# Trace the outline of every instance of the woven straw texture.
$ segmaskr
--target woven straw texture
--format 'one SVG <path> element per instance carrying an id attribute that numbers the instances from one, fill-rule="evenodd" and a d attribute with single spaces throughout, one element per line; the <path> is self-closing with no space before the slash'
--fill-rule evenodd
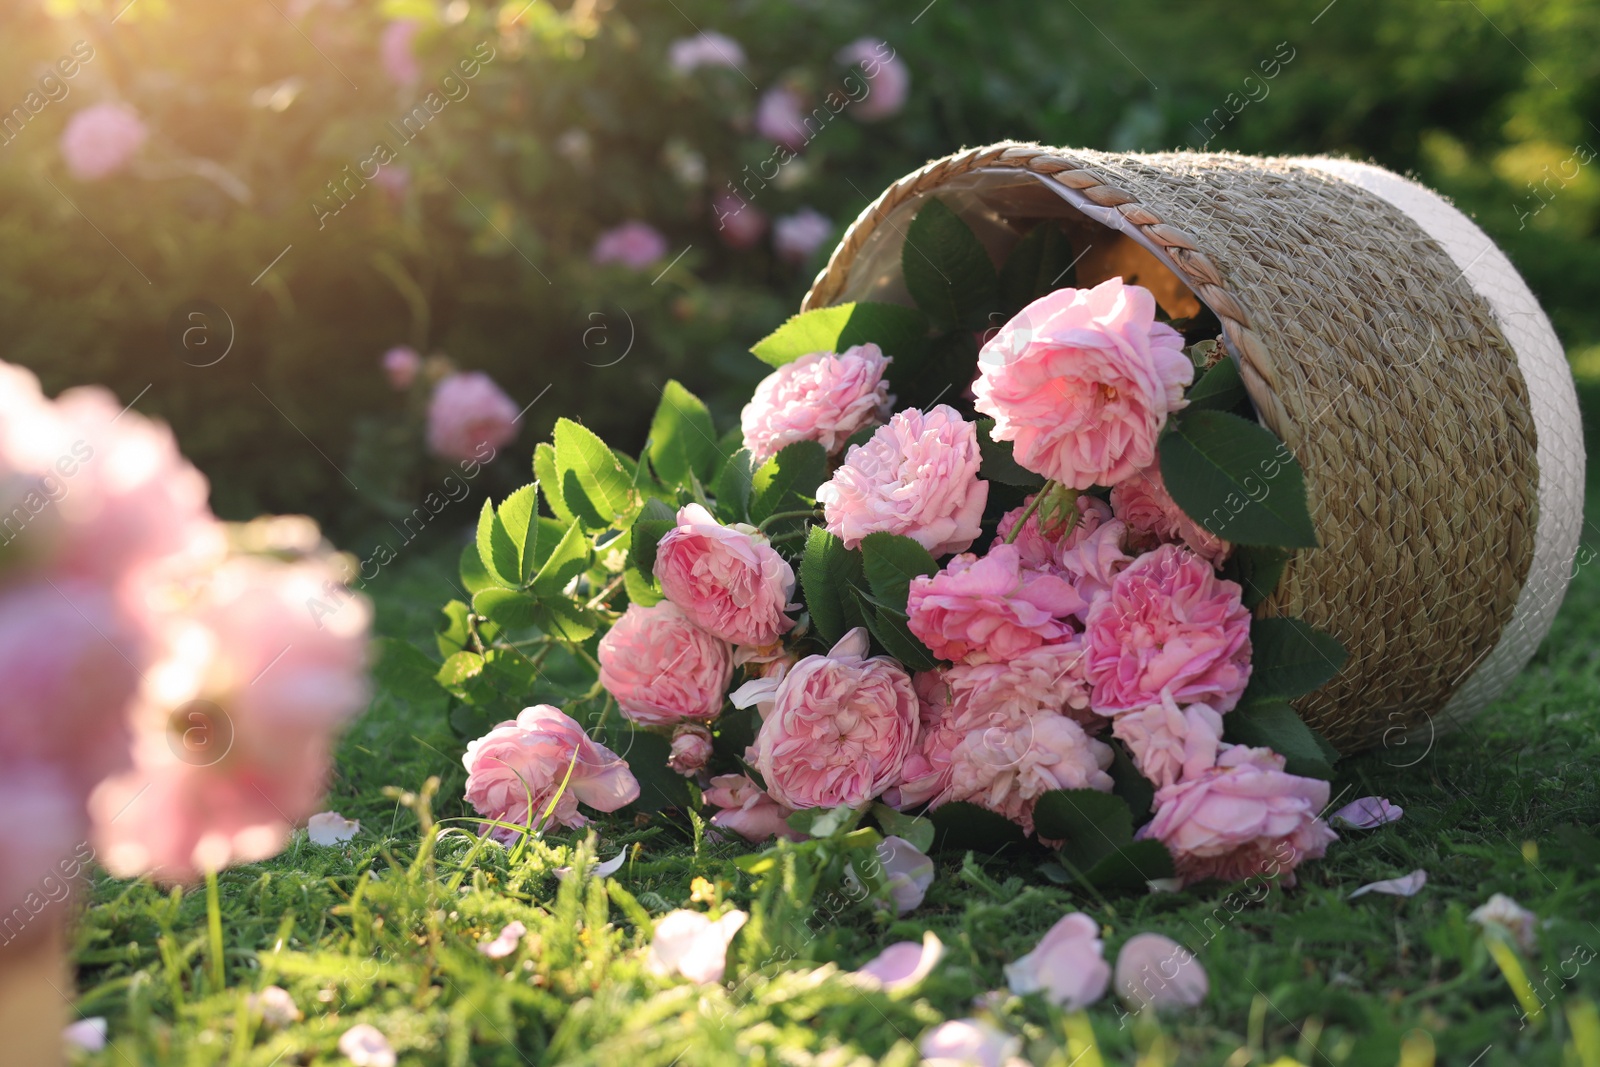
<path id="1" fill-rule="evenodd" d="M 1322 545 L 1296 553 L 1277 591 L 1256 613 L 1297 616 L 1336 635 L 1351 653 L 1343 671 L 1318 691 L 1294 702 L 1300 712 L 1344 751 L 1369 747 L 1431 721 L 1510 621 L 1532 559 L 1539 473 L 1534 425 L 1516 357 L 1488 307 L 1443 249 L 1401 210 L 1357 186 L 1288 160 L 1191 153 L 1127 155 L 1002 143 L 937 160 L 893 184 L 851 226 L 804 300 L 806 310 L 840 301 L 859 251 L 895 207 L 935 195 L 950 181 L 980 169 L 1020 168 L 1058 183 L 1092 205 L 1115 210 L 1166 255 L 1182 281 L 1215 312 L 1262 422 L 1287 442 L 1305 470 L 1310 510 Z"/>

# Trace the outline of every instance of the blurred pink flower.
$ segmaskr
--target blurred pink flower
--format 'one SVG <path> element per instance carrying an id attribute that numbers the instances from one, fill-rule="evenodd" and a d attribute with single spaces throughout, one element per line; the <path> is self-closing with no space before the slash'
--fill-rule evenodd
<path id="1" fill-rule="evenodd" d="M 665 596 L 693 622 L 716 637 L 741 646 L 770 646 L 795 625 L 785 612 L 799 606 L 789 604 L 795 588 L 795 576 L 789 563 L 772 548 L 765 537 L 748 525 L 723 526 L 701 504 L 684 505 L 677 514 L 677 525 L 660 539 L 653 571 Z"/>
<path id="2" fill-rule="evenodd" d="M 248 995 L 246 999 L 248 1010 L 259 1016 L 264 1024 L 269 1027 L 283 1027 L 300 1020 L 303 1015 L 290 994 L 280 986 L 270 985 L 265 987 L 258 993 Z"/>
<path id="3" fill-rule="evenodd" d="M 1171 939 L 1157 933 L 1140 933 L 1129 939 L 1119 951 L 1114 972 L 1114 984 L 1120 998 L 1129 1009 L 1136 1012 L 1152 1006 L 1158 1011 L 1192 1008 L 1203 1002 L 1209 990 L 1209 982 L 1204 968 L 1189 950 Z"/>
<path id="4" fill-rule="evenodd" d="M 730 911 L 714 922 L 704 913 L 680 909 L 669 913 L 657 921 L 646 964 L 648 971 L 661 976 L 679 975 L 697 984 L 703 985 L 721 981 L 726 965 L 726 952 L 731 940 L 748 919 L 748 914 L 738 910 Z"/>
<path id="5" fill-rule="evenodd" d="M 669 65 L 679 74 L 687 74 L 702 67 L 719 67 L 738 70 L 746 61 L 745 53 L 739 42 L 724 34 L 713 31 L 703 31 L 695 35 L 674 40 L 668 47 Z"/>
<path id="6" fill-rule="evenodd" d="M 765 92 L 758 102 L 754 118 L 754 126 L 759 135 L 791 151 L 798 151 L 806 145 L 811 137 L 805 121 L 812 117 L 804 112 L 805 103 L 798 92 L 785 86 L 777 86 Z"/>
<path id="7" fill-rule="evenodd" d="M 598 643 L 599 681 L 616 700 L 624 716 L 637 723 L 656 726 L 673 725 L 682 720 L 711 720 L 719 714 L 732 676 L 732 651 L 727 642 L 702 629 L 669 599 L 652 606 L 631 605 Z"/>
<path id="8" fill-rule="evenodd" d="M 1113 512 L 1128 526 L 1130 547 L 1142 551 L 1163 543 L 1179 543 L 1185 545 L 1214 566 L 1220 566 L 1231 550 L 1230 544 L 1206 530 L 1182 511 L 1166 490 L 1158 464 L 1152 464 L 1112 487 L 1110 496 Z"/>
<path id="9" fill-rule="evenodd" d="M 850 114 L 860 121 L 875 122 L 894 116 L 902 110 L 909 94 L 910 74 L 908 67 L 887 42 L 871 37 L 863 37 L 849 44 L 836 53 L 835 60 L 843 65 L 860 67 L 868 82 L 869 92 L 862 100 L 851 107 Z"/>
<path id="10" fill-rule="evenodd" d="M 643 271 L 664 257 L 668 249 L 665 237 L 657 230 L 646 222 L 635 220 L 623 223 L 600 234 L 591 251 L 590 259 L 595 265 L 619 264 L 635 271 Z"/>
<path id="11" fill-rule="evenodd" d="M 1469 920 L 1480 926 L 1485 934 L 1504 937 L 1510 940 L 1528 956 L 1538 951 L 1538 920 L 1536 914 L 1520 905 L 1513 899 L 1501 893 L 1495 893 L 1484 903 L 1470 913 Z"/>
<path id="12" fill-rule="evenodd" d="M 83 789 L 53 767 L 11 759 L 8 752 L 0 776 L 0 859 L 0 915 L 10 922 L 14 909 L 22 909 L 24 916 L 37 909 L 34 904 L 24 904 L 31 895 L 41 901 L 50 893 L 51 879 L 68 880 L 61 876 L 75 860 L 67 859 L 85 832 Z M 4 928 L 7 940 L 25 934 L 12 924 Z"/>
<path id="13" fill-rule="evenodd" d="M 1220 754 L 1215 767 L 1196 778 L 1181 781 L 1156 791 L 1156 816 L 1139 834 L 1160 840 L 1173 855 L 1178 876 L 1185 885 L 1211 878 L 1234 882 L 1247 877 L 1281 875 L 1284 885 L 1295 885 L 1295 869 L 1303 860 L 1320 858 L 1336 836 L 1318 816 L 1328 800 L 1329 783 L 1284 773 L 1284 758 L 1267 749 L 1228 744 Z"/>
<path id="14" fill-rule="evenodd" d="M 795 263 L 805 263 L 833 232 L 833 224 L 830 219 L 810 207 L 805 207 L 792 214 L 778 217 L 773 226 L 773 241 L 775 250 L 780 259 Z"/>
<path id="15" fill-rule="evenodd" d="M 713 739 L 709 729 L 698 723 L 680 723 L 673 731 L 668 766 L 678 774 L 690 777 L 697 775 L 710 759 L 713 749 Z"/>
<path id="16" fill-rule="evenodd" d="M 1079 490 L 1096 485 L 1112 486 L 1155 461 L 1155 440 L 1170 413 L 1184 406 L 1183 391 L 1193 378 L 1193 365 L 1183 351 L 1182 336 L 1170 326 L 1154 321 L 1155 301 L 1149 290 L 1112 278 L 1091 289 L 1063 288 L 1036 300 L 1011 319 L 980 351 L 978 379 L 973 386 L 976 410 L 995 418 L 994 440 L 1014 442 L 1015 460 L 1027 469 Z"/>
<path id="17" fill-rule="evenodd" d="M 468 773 L 464 797 L 480 816 L 510 823 L 537 828 L 547 808 L 554 802 L 551 818 L 555 824 L 575 829 L 589 822 L 577 809 L 580 802 L 600 812 L 612 812 L 639 798 L 639 784 L 622 758 L 588 736 L 577 722 L 554 706 L 538 705 L 524 709 L 515 720 L 502 722 L 484 736 L 469 743 L 462 761 Z M 490 836 L 509 846 L 521 833 L 509 827 L 485 827 Z"/>
<path id="18" fill-rule="evenodd" d="M 398 391 L 403 391 L 410 388 L 422 366 L 422 359 L 414 349 L 408 346 L 397 346 L 388 350 L 382 358 L 382 366 L 392 388 Z"/>
<path id="19" fill-rule="evenodd" d="M 713 198 L 712 205 L 720 238 L 728 247 L 738 250 L 750 249 L 756 245 L 768 227 L 766 215 L 735 193 L 719 193 Z"/>
<path id="20" fill-rule="evenodd" d="M 1192 779 L 1210 770 L 1214 764 L 1221 744 L 1222 716 L 1206 703 L 1194 703 L 1180 710 L 1168 690 L 1162 689 L 1160 703 L 1116 714 L 1112 733 L 1126 744 L 1140 773 L 1160 788 L 1181 780 Z"/>
<path id="21" fill-rule="evenodd" d="M 103 1017 L 90 1017 L 77 1020 L 63 1029 L 61 1037 L 65 1046 L 89 1052 L 103 1051 L 107 1040 L 107 1020 Z"/>
<path id="22" fill-rule="evenodd" d="M 860 805 L 874 798 L 898 780 L 905 759 L 916 743 L 919 706 L 910 678 L 900 666 L 886 657 L 867 657 L 869 645 L 865 629 L 850 630 L 825 656 L 807 656 L 782 678 L 773 707 L 760 728 L 754 747 L 754 760 L 775 800 L 792 808 L 831 807 L 841 804 Z"/>
<path id="23" fill-rule="evenodd" d="M 705 804 L 720 809 L 709 819 L 712 826 L 729 830 L 752 842 L 760 843 L 776 835 L 792 840 L 803 840 L 806 835 L 790 828 L 786 820 L 794 810 L 780 804 L 763 791 L 748 775 L 730 774 L 713 777 L 704 795 Z"/>
<path id="24" fill-rule="evenodd" d="M 421 77 L 421 70 L 413 49 L 414 38 L 421 28 L 421 23 L 413 19 L 402 19 L 389 22 L 383 28 L 380 38 L 380 60 L 383 69 L 388 78 L 398 86 L 407 87 L 414 85 Z"/>
<path id="25" fill-rule="evenodd" d="M 94 181 L 111 175 L 125 168 L 148 137 L 148 130 L 137 112 L 125 103 L 107 102 L 89 106 L 75 113 L 68 122 L 61 136 L 59 147 L 69 172 L 78 180 Z"/>
<path id="26" fill-rule="evenodd" d="M 918 1044 L 922 1067 L 1027 1067 L 1027 1062 L 1019 1057 L 1022 1041 L 987 1022 L 975 1019 L 956 1019 L 939 1024 L 924 1034 Z"/>
<path id="27" fill-rule="evenodd" d="M 356 1067 L 395 1067 L 397 1061 L 395 1052 L 382 1032 L 370 1024 L 361 1023 L 351 1027 L 342 1034 L 338 1043 L 339 1051 Z"/>
<path id="28" fill-rule="evenodd" d="M 939 938 L 931 931 L 926 931 L 921 942 L 899 942 L 889 946 L 873 959 L 852 973 L 860 979 L 864 979 L 873 987 L 891 992 L 914 987 L 929 975 L 943 956 L 944 948 Z"/>
<path id="29" fill-rule="evenodd" d="M 382 189 L 392 203 L 399 203 L 403 201 L 410 185 L 411 171 L 404 165 L 382 165 L 371 180 Z"/>
<path id="30" fill-rule="evenodd" d="M 896 413 L 864 445 L 852 445 L 830 481 L 817 491 L 816 500 L 823 506 L 827 529 L 852 549 L 869 533 L 883 531 L 911 537 L 936 557 L 966 550 L 981 532 L 980 523 L 988 493 L 988 483 L 978 477 L 980 458 L 975 425 L 964 421 L 956 410 L 941 404 L 924 413 L 913 408 Z"/>
<path id="31" fill-rule="evenodd" d="M 1105 963 L 1098 925 L 1086 913 L 1074 912 L 1063 917 L 1045 935 L 1033 951 L 1006 966 L 1005 971 L 1010 990 L 1019 996 L 1041 991 L 1049 1002 L 1068 1011 L 1080 1010 L 1102 998 L 1111 977 L 1110 967 Z"/>
<path id="32" fill-rule="evenodd" d="M 1165 690 L 1180 707 L 1203 701 L 1222 714 L 1234 708 L 1250 677 L 1250 612 L 1242 606 L 1240 586 L 1217 577 L 1208 563 L 1186 549 L 1165 544 L 1139 558 L 1116 576 L 1109 592 L 1095 601 L 1087 616 L 1088 679 L 1093 687 L 1091 707 L 1107 716 L 1160 703 Z"/>
<path id="33" fill-rule="evenodd" d="M 519 412 L 515 403 L 484 372 L 456 372 L 440 380 L 435 387 L 429 404 L 427 436 L 429 448 L 439 458 L 456 461 L 484 460 L 483 449 L 489 449 L 491 459 L 494 451 L 507 444 L 517 436 Z"/>
<path id="34" fill-rule="evenodd" d="M 1074 633 L 1066 619 L 1084 606 L 1070 583 L 1052 574 L 1023 567 L 1016 546 L 996 542 L 984 558 L 964 553 L 949 561 L 943 570 L 932 575 L 914 577 L 910 583 L 907 607 L 909 629 L 938 657 L 954 661 L 1004 662 L 1045 644 L 1060 642 Z"/>
<path id="35" fill-rule="evenodd" d="M 503 927 L 493 940 L 479 943 L 477 947 L 479 952 L 491 959 L 502 959 L 516 951 L 527 931 L 525 924 L 519 921 L 513 921 Z"/>
<path id="36" fill-rule="evenodd" d="M 857 431 L 889 417 L 892 401 L 884 375 L 891 359 L 883 355 L 876 343 L 853 346 L 842 353 L 819 352 L 808 354 L 781 367 L 763 379 L 740 414 L 743 442 L 757 464 L 764 462 L 787 445 L 806 440 L 818 441 L 830 455 L 842 449 L 846 440 Z"/>

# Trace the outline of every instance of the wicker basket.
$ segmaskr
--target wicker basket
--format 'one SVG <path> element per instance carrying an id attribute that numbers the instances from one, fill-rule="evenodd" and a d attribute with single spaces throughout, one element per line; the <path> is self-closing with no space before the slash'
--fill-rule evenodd
<path id="1" fill-rule="evenodd" d="M 1293 614 L 1335 634 L 1352 653 L 1344 669 L 1321 690 L 1296 702 L 1301 713 L 1344 750 L 1391 744 L 1463 718 L 1494 699 L 1537 648 L 1565 592 L 1580 530 L 1584 456 L 1575 392 L 1559 343 L 1536 301 L 1500 251 L 1467 218 L 1436 195 L 1381 168 L 1331 159 L 1267 159 L 1211 154 L 1122 155 L 1004 143 L 937 160 L 890 186 L 851 226 L 804 300 L 804 309 L 863 299 L 909 303 L 898 266 L 907 223 L 927 197 L 937 196 L 965 218 L 998 261 L 1038 220 L 1058 220 L 1081 250 L 1080 285 L 1117 274 L 1151 288 L 1174 316 L 1194 312 L 1202 301 L 1216 314 L 1261 420 L 1291 447 L 1305 468 L 1309 503 L 1322 547 L 1299 552 L 1260 614 Z"/>

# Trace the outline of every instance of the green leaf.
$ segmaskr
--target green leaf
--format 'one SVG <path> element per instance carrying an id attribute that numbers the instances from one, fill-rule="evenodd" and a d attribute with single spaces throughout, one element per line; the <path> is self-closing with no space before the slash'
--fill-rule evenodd
<path id="1" fill-rule="evenodd" d="M 633 526 L 633 542 L 630 548 L 629 562 L 641 575 L 653 577 L 653 571 L 659 540 L 676 525 L 674 521 L 654 519 L 640 519 Z"/>
<path id="2" fill-rule="evenodd" d="M 820 525 L 810 529 L 803 556 L 800 576 L 806 603 L 818 633 L 828 645 L 837 642 L 848 630 L 867 623 L 860 608 L 850 593 L 850 586 L 863 580 L 860 553 L 845 549 L 842 541 Z"/>
<path id="3" fill-rule="evenodd" d="M 901 255 L 902 271 L 908 293 L 937 328 L 981 330 L 990 325 L 989 316 L 999 305 L 998 275 L 984 247 L 964 221 L 938 199 L 926 201 L 908 227 Z"/>
<path id="4" fill-rule="evenodd" d="M 532 580 L 531 588 L 540 599 L 565 597 L 564 589 L 571 579 L 587 570 L 590 564 L 590 546 L 580 525 L 572 525 L 567 531 Z"/>
<path id="5" fill-rule="evenodd" d="M 442 656 L 447 658 L 466 648 L 470 632 L 468 621 L 471 610 L 467 604 L 458 600 L 450 600 L 440 611 L 445 617 L 445 621 L 436 633 L 436 642 Z"/>
<path id="6" fill-rule="evenodd" d="M 1234 414 L 1211 410 L 1201 410 L 1176 416 L 1159 441 L 1160 470 L 1167 488 L 1183 511 L 1210 532 L 1236 544 L 1262 544 L 1289 547 L 1316 547 L 1318 542 L 1308 510 L 1301 467 L 1288 450 L 1269 430 Z"/>
<path id="7" fill-rule="evenodd" d="M 883 353 L 898 360 L 915 355 L 926 339 L 929 324 L 920 311 L 898 305 L 859 301 L 803 312 L 792 317 L 782 326 L 752 347 L 751 352 L 770 366 L 781 367 L 805 355 L 817 352 L 842 352 L 852 346 L 869 342 L 878 344 Z"/>
<path id="8" fill-rule="evenodd" d="M 958 330 L 944 334 L 928 346 L 925 357 L 910 365 L 892 367 L 890 377 L 898 397 L 897 406 L 900 411 L 912 407 L 925 410 L 939 403 L 958 404 L 976 375 L 979 347 L 972 331 Z"/>
<path id="9" fill-rule="evenodd" d="M 670 753 L 670 739 L 645 731 L 625 720 L 614 720 L 602 733 L 602 742 L 626 761 L 640 787 L 639 799 L 622 810 L 647 813 L 669 809 L 689 810 L 693 803 L 687 779 L 671 770 L 667 763 Z"/>
<path id="10" fill-rule="evenodd" d="M 469 680 L 477 677 L 482 672 L 484 665 L 483 657 L 471 652 L 463 651 L 449 656 L 434 676 L 439 684 L 456 689 Z"/>
<path id="11" fill-rule="evenodd" d="M 1113 781 L 1113 794 L 1122 800 L 1133 814 L 1135 822 L 1140 822 L 1151 813 L 1153 806 L 1154 784 L 1142 775 L 1122 744 L 1112 742 L 1113 762 L 1108 772 Z"/>
<path id="12" fill-rule="evenodd" d="M 863 603 L 862 613 L 870 632 L 885 652 L 911 671 L 931 670 L 939 664 L 937 658 L 909 629 L 906 612 L 881 605 L 873 605 L 874 598 L 858 589 L 851 589 Z"/>
<path id="13" fill-rule="evenodd" d="M 669 380 L 665 386 L 649 432 L 648 454 L 652 469 L 664 485 L 675 488 L 689 486 L 692 478 L 709 479 L 720 455 L 712 418 L 705 404 L 675 380 Z"/>
<path id="14" fill-rule="evenodd" d="M 925 853 L 932 849 L 936 828 L 930 819 L 905 814 L 878 802 L 871 808 L 871 813 L 885 836 L 898 836 L 920 851 Z"/>
<path id="15" fill-rule="evenodd" d="M 794 812 L 786 821 L 790 828 L 814 838 L 827 838 L 852 832 L 866 811 L 840 805 L 832 808 L 818 808 L 804 809 Z"/>
<path id="16" fill-rule="evenodd" d="M 864 574 L 875 597 L 904 613 L 910 584 L 915 577 L 935 574 L 939 568 L 936 560 L 921 544 L 909 537 L 883 532 L 870 533 L 862 540 L 861 547 Z"/>
<path id="17" fill-rule="evenodd" d="M 1224 577 L 1241 585 L 1243 606 L 1253 608 L 1268 598 L 1277 587 L 1293 554 L 1291 550 L 1268 546 L 1240 545 L 1232 549 L 1222 571 Z"/>
<path id="18" fill-rule="evenodd" d="M 1286 770 L 1291 774 L 1324 779 L 1331 778 L 1333 771 L 1332 763 L 1326 756 L 1316 734 L 1289 704 L 1279 699 L 1242 705 L 1223 716 L 1225 741 L 1255 747 L 1268 747 L 1286 759 Z"/>
<path id="19" fill-rule="evenodd" d="M 549 442 L 541 442 L 534 448 L 533 469 L 537 483 L 553 515 L 567 525 L 573 524 L 576 518 L 561 495 L 560 478 L 557 471 L 555 449 Z"/>
<path id="20" fill-rule="evenodd" d="M 1313 691 L 1335 676 L 1345 663 L 1348 653 L 1336 638 L 1295 617 L 1253 618 L 1251 625 L 1251 673 L 1244 699 L 1253 703 L 1293 698 Z"/>
<path id="21" fill-rule="evenodd" d="M 476 544 L 481 563 L 489 578 L 497 584 L 507 588 L 515 588 L 521 584 L 517 547 L 502 523 L 489 500 L 485 500 L 477 525 Z"/>
<path id="22" fill-rule="evenodd" d="M 537 484 L 528 484 L 511 493 L 496 509 L 497 520 L 516 552 L 517 566 L 515 572 L 517 585 L 525 584 L 537 570 L 536 563 L 539 526 L 537 519 Z"/>
<path id="23" fill-rule="evenodd" d="M 1036 225 L 1016 246 L 1000 269 L 998 281 L 999 310 L 1007 318 L 1013 317 L 1030 302 L 1072 282 L 1064 276 L 1074 260 L 1072 247 L 1058 226 L 1045 220 Z"/>
<path id="24" fill-rule="evenodd" d="M 409 642 L 394 638 L 378 638 L 373 642 L 379 657 L 373 668 L 373 677 L 383 690 L 410 703 L 423 703 L 441 700 L 446 697 L 435 677 L 441 666 Z"/>
<path id="25" fill-rule="evenodd" d="M 1224 356 L 1195 382 L 1188 394 L 1188 405 L 1184 410 L 1188 412 L 1203 410 L 1229 411 L 1247 399 L 1247 393 L 1236 366 L 1231 358 Z"/>
<path id="26" fill-rule="evenodd" d="M 473 597 L 473 611 L 487 617 L 507 629 L 518 629 L 536 625 L 539 601 L 525 592 L 496 588 L 490 588 L 479 593 Z"/>
<path id="27" fill-rule="evenodd" d="M 1097 862 L 1086 870 L 1080 871 L 1082 881 L 1099 890 L 1145 890 L 1148 882 L 1172 878 L 1176 874 L 1171 854 L 1159 840 L 1147 839 L 1127 844 Z"/>
<path id="28" fill-rule="evenodd" d="M 786 446 L 753 473 L 748 513 L 751 522 L 758 524 L 777 513 L 802 509 L 814 503 L 816 490 L 829 479 L 827 453 L 822 445 L 814 441 L 799 441 Z"/>
<path id="29" fill-rule="evenodd" d="M 728 459 L 719 472 L 712 487 L 718 516 L 723 521 L 729 523 L 749 521 L 749 508 L 752 494 L 754 471 L 751 452 L 741 447 Z"/>
<path id="30" fill-rule="evenodd" d="M 1034 810 L 1035 831 L 1041 838 L 1066 839 L 1059 853 L 1065 862 L 1083 872 L 1133 841 L 1133 814 L 1124 800 L 1112 794 L 1089 789 L 1049 790 L 1039 797 Z"/>
<path id="31" fill-rule="evenodd" d="M 1006 848 L 1021 846 L 1026 843 L 1027 837 L 1022 828 L 1003 816 L 965 801 L 958 801 L 945 804 L 926 814 L 926 818 L 935 825 L 934 848 L 938 850 L 970 850 L 985 854 L 995 854 Z"/>
<path id="32" fill-rule="evenodd" d="M 630 565 L 623 571 L 624 588 L 627 593 L 629 601 L 642 607 L 648 607 L 658 603 L 664 598 L 653 580 L 653 575 L 648 575 Z"/>
<path id="33" fill-rule="evenodd" d="M 469 594 L 475 594 L 486 588 L 497 588 L 501 585 L 490 575 L 484 566 L 476 542 L 463 546 L 459 559 L 458 569 L 463 586 Z"/>
<path id="34" fill-rule="evenodd" d="M 1042 488 L 1047 480 L 1043 476 L 1027 470 L 1015 461 L 1013 443 L 1008 441 L 996 441 L 990 436 L 996 422 L 991 417 L 977 420 L 977 438 L 981 456 L 980 475 L 983 479 L 1021 488 L 1034 489 Z"/>
<path id="35" fill-rule="evenodd" d="M 536 624 L 543 632 L 570 642 L 585 641 L 599 630 L 599 618 L 587 608 L 565 597 L 553 597 L 539 601 L 538 612 L 535 617 Z"/>
<path id="36" fill-rule="evenodd" d="M 580 521 L 590 529 L 599 530 L 618 522 L 625 525 L 643 504 L 643 496 L 634 485 L 629 473 L 617 456 L 600 438 L 581 425 L 566 418 L 557 421 L 554 431 L 556 473 L 561 495 Z"/>

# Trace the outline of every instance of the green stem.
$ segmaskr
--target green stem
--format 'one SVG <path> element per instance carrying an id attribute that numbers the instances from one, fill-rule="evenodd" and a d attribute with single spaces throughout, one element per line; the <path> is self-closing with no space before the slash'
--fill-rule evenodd
<path id="1" fill-rule="evenodd" d="M 1043 501 L 1047 493 L 1053 489 L 1056 483 L 1052 479 L 1036 492 L 1004 541 L 1005 544 L 1013 544 L 1020 535 L 1025 524 L 1032 515 L 1036 512 Z"/>
<path id="2" fill-rule="evenodd" d="M 619 575 L 598 594 L 589 601 L 586 606 L 590 610 L 594 610 L 606 601 L 624 582 L 624 575 Z"/>
<path id="3" fill-rule="evenodd" d="M 207 870 L 205 876 L 206 884 L 208 927 L 210 947 L 211 981 L 213 992 L 220 992 L 225 986 L 224 951 L 219 892 L 217 877 L 215 870 Z"/>
<path id="4" fill-rule="evenodd" d="M 786 511 L 771 514 L 757 526 L 758 532 L 764 532 L 770 524 L 785 519 L 807 517 L 815 517 L 817 513 L 815 508 Z"/>

